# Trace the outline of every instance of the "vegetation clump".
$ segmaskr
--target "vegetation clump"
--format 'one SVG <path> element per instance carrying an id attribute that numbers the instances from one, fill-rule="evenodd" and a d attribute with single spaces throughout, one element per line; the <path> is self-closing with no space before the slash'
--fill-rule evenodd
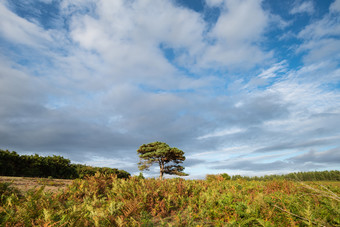
<path id="1" fill-rule="evenodd" d="M 54 193 L 47 192 L 39 188 L 27 192 L 24 196 L 19 196 L 15 193 L 5 193 L 0 207 L 0 225 L 15 226 L 156 226 L 223 226 L 227 225 L 236 226 L 307 226 L 311 225 L 330 226 L 340 226 L 340 210 L 339 201 L 340 189 L 339 182 L 305 183 L 283 180 L 257 181 L 237 180 L 226 180 L 222 177 L 208 180 L 184 180 L 179 178 L 162 180 L 154 179 L 144 179 L 137 176 L 126 179 L 120 179 L 116 177 L 97 173 L 96 175 L 74 180 L 72 184 L 65 189 Z"/>
<path id="2" fill-rule="evenodd" d="M 225 179 L 226 180 L 237 180 L 241 179 L 251 181 L 253 180 L 258 181 L 284 180 L 305 181 L 340 181 L 340 171 L 336 170 L 333 170 L 329 171 L 316 171 L 300 172 L 296 172 L 287 174 L 279 175 L 272 175 L 258 176 L 250 177 L 248 176 L 234 175 L 230 177 L 229 175 L 225 173 L 216 175 L 207 175 L 206 179 L 213 178 L 217 178 L 221 177 Z"/>
<path id="3" fill-rule="evenodd" d="M 181 165 L 185 159 L 184 152 L 176 147 L 171 148 L 169 145 L 163 142 L 157 142 L 159 141 L 147 144 L 142 144 L 137 151 L 139 155 L 140 161 L 138 164 L 139 168 L 141 171 L 145 170 L 149 170 L 150 166 L 154 163 L 158 163 L 160 168 L 160 179 L 163 179 L 163 175 L 166 174 L 173 175 L 186 176 L 187 174 L 183 172 L 185 168 Z"/>
<path id="4" fill-rule="evenodd" d="M 0 149 L 0 176 L 35 177 L 52 178 L 65 179 L 69 179 L 82 178 L 89 175 L 95 175 L 96 171 L 105 174 L 113 174 L 118 176 L 118 178 L 127 178 L 131 175 L 129 173 L 123 170 L 119 170 L 114 168 L 102 167 L 95 167 L 78 164 L 71 164 L 71 161 L 61 156 L 50 156 L 44 157 L 37 154 L 33 155 L 20 155 L 13 151 L 11 152 L 7 150 L 5 151 Z"/>

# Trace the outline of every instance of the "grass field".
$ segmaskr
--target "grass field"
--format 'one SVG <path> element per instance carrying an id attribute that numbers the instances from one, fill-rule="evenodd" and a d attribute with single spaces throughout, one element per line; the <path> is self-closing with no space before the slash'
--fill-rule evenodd
<path id="1" fill-rule="evenodd" d="M 18 189 L 23 192 L 26 192 L 31 189 L 38 187 L 44 186 L 44 190 L 48 191 L 52 191 L 55 192 L 61 189 L 61 190 L 66 189 L 68 185 L 72 184 L 72 180 L 62 179 L 54 179 L 40 178 L 20 177 L 12 177 L 0 176 L 0 183 L 10 183 L 12 187 L 14 187 Z"/>
<path id="2" fill-rule="evenodd" d="M 28 186 L 22 187 L 19 177 L 13 181 L 13 187 L 5 183 L 0 184 L 1 199 L 0 204 L 0 222 L 2 226 L 340 226 L 340 182 L 296 182 L 283 180 L 261 181 L 249 181 L 241 180 L 231 181 L 220 179 L 208 180 L 194 180 L 172 179 L 162 181 L 155 179 L 140 179 L 136 176 L 126 180 L 116 178 L 112 176 L 101 176 L 97 175 L 83 180 L 66 181 L 64 180 L 20 179 L 29 181 Z M 55 186 L 61 190 L 46 190 L 49 185 Z M 9 177 L 4 180 L 13 180 Z M 20 187 L 19 191 L 14 187 Z"/>

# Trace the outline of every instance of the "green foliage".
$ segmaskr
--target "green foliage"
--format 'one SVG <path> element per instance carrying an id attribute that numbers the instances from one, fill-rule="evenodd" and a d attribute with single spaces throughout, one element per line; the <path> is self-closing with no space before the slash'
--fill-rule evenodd
<path id="1" fill-rule="evenodd" d="M 207 174 L 206 176 L 206 180 L 210 182 L 210 181 L 217 180 L 231 180 L 231 177 L 226 173 L 222 173 L 224 174 L 213 175 L 215 174 Z"/>
<path id="2" fill-rule="evenodd" d="M 11 152 L 7 150 L 5 151 L 0 149 L 0 176 L 11 176 L 34 177 L 54 178 L 65 179 L 74 179 L 79 177 L 82 178 L 88 175 L 95 175 L 96 171 L 105 174 L 113 174 L 118 176 L 118 178 L 127 178 L 131 175 L 128 172 L 121 170 L 104 167 L 102 168 L 83 165 L 77 164 L 71 164 L 70 160 L 64 158 L 60 156 L 52 156 L 43 157 L 36 154 L 34 155 L 20 155 L 13 151 Z"/>
<path id="3" fill-rule="evenodd" d="M 115 175 L 111 176 L 97 173 L 93 176 L 77 179 L 66 190 L 55 193 L 44 192 L 43 187 L 28 191 L 24 196 L 17 196 L 11 192 L 6 194 L 7 198 L 0 206 L 0 225 L 5 223 L 6 226 L 142 226 L 296 226 L 340 226 L 340 208 L 339 204 L 340 186 L 338 182 L 325 182 L 321 185 L 316 183 L 302 184 L 298 182 L 283 180 L 261 181 L 248 181 L 241 179 L 233 181 L 226 180 L 221 176 L 216 176 L 212 181 L 175 179 L 161 180 L 132 177 L 128 179 L 119 179 Z"/>
<path id="4" fill-rule="evenodd" d="M 16 176 L 35 177 L 39 177 L 70 178 L 74 178 L 78 175 L 75 170 L 71 165 L 69 159 L 66 159 L 60 156 L 51 156 L 43 157 L 36 154 L 34 155 L 18 155 L 15 151 L 10 152 L 7 150 L 0 150 L 0 174 L 3 176 Z"/>
<path id="5" fill-rule="evenodd" d="M 291 173 L 283 175 L 267 175 L 259 177 L 257 176 L 252 177 L 237 175 L 232 176 L 230 180 L 236 180 L 240 179 L 247 180 L 266 181 L 277 180 L 286 180 L 307 181 L 340 181 L 340 171 L 336 170 L 331 170 L 333 171 L 319 171 L 303 172 Z M 227 173 L 223 173 L 225 174 L 221 174 L 221 177 L 222 176 Z M 225 179 L 228 180 L 228 177 Z"/>
<path id="6" fill-rule="evenodd" d="M 226 173 L 224 173 L 220 175 L 225 179 L 223 180 L 231 180 L 231 177 Z"/>
<path id="7" fill-rule="evenodd" d="M 145 179 L 145 178 L 142 172 L 141 171 L 137 177 L 140 179 Z"/>
<path id="8" fill-rule="evenodd" d="M 21 196 L 21 195 L 20 191 L 15 188 L 11 187 L 11 184 L 9 183 L 1 183 L 0 181 L 0 196 L 1 194 L 0 201 L 0 205 L 2 205 L 6 203 L 7 199 L 14 196 L 15 197 Z"/>
<path id="9" fill-rule="evenodd" d="M 80 164 L 72 164 L 72 167 L 75 168 L 76 171 L 78 175 L 78 178 L 83 178 L 87 176 L 93 176 L 97 173 L 108 175 L 117 175 L 118 178 L 129 178 L 130 176 L 131 175 L 127 172 L 123 170 L 119 170 L 115 168 L 101 167 L 96 167 L 88 166 Z"/>
<path id="10" fill-rule="evenodd" d="M 184 176 L 188 175 L 183 172 L 184 167 L 180 165 L 185 159 L 184 152 L 175 147 L 171 148 L 168 144 L 161 142 L 152 142 L 154 143 L 144 144 L 136 151 L 139 155 L 140 161 L 138 164 L 139 168 L 141 171 L 145 170 L 149 170 L 149 167 L 154 163 L 158 163 L 160 167 L 160 179 L 162 179 L 164 174 Z"/>
<path id="11" fill-rule="evenodd" d="M 208 174 L 206 176 L 206 181 L 210 182 L 213 181 L 222 179 L 220 175 Z"/>

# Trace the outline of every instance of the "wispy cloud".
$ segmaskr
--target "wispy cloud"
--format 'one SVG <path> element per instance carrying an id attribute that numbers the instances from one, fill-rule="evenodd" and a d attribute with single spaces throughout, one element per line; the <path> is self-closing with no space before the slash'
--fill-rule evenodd
<path id="1" fill-rule="evenodd" d="M 199 140 L 208 138 L 212 137 L 216 137 L 230 135 L 242 132 L 246 131 L 244 130 L 246 129 L 238 128 L 232 128 L 230 129 L 226 129 L 224 130 L 211 133 L 208 134 L 203 136 L 198 137 L 197 139 L 199 139 Z"/>
<path id="2" fill-rule="evenodd" d="M 327 5 L 329 10 L 318 18 L 308 21 L 305 25 L 296 22 L 297 13 L 306 12 L 305 17 L 317 9 L 318 2 L 299 1 L 293 7 L 287 3 L 279 10 L 275 4 L 252 0 L 239 1 L 231 0 L 198 2 L 204 10 L 198 11 L 174 1 L 118 1 L 66 0 L 59 2 L 43 0 L 44 4 L 54 9 L 54 15 L 43 13 L 32 14 L 18 13 L 26 10 L 23 4 L 13 4 L 9 1 L 0 3 L 0 148 L 42 154 L 60 154 L 79 162 L 125 167 L 132 172 L 138 172 L 136 151 L 141 144 L 159 140 L 184 150 L 188 158 L 187 166 L 193 175 L 228 170 L 234 173 L 249 173 L 256 170 L 262 173 L 314 168 L 326 168 L 326 156 L 335 157 L 336 150 L 325 152 L 330 147 L 338 147 L 340 118 L 338 34 L 339 0 Z M 217 10 L 213 20 L 205 13 L 209 10 Z M 41 23 L 45 16 L 54 22 L 48 25 Z M 288 39 L 278 39 L 286 32 L 294 35 Z M 255 156 L 262 157 L 264 161 L 251 159 Z"/>
<path id="3" fill-rule="evenodd" d="M 294 6 L 290 11 L 291 14 L 306 13 L 310 14 L 314 13 L 315 9 L 314 8 L 313 2 L 311 1 L 305 1 L 301 2 L 296 2 Z"/>
<path id="4" fill-rule="evenodd" d="M 0 23 L 1 29 L 0 31 L 3 37 L 12 42 L 17 42 L 15 43 L 23 44 L 36 47 L 43 47 L 43 44 L 47 44 L 48 42 L 52 40 L 49 34 L 42 29 L 41 27 L 18 16 L 11 11 L 4 5 L 0 3 Z"/>
<path id="5" fill-rule="evenodd" d="M 321 61 L 332 58 L 334 60 L 339 60 L 339 40 L 335 37 L 340 34 L 340 26 L 338 22 L 340 17 L 340 13 L 337 10 L 338 0 L 330 6 L 329 10 L 331 13 L 327 14 L 322 18 L 307 26 L 301 31 L 299 32 L 298 37 L 305 42 L 299 47 L 298 51 L 306 51 L 309 53 L 303 59 L 307 62 L 316 62 Z"/>

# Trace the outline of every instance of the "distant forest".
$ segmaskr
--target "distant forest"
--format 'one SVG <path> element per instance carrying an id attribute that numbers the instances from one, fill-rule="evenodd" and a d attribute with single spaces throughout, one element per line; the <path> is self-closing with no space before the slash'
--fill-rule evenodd
<path id="1" fill-rule="evenodd" d="M 123 170 L 119 170 L 115 168 L 101 167 L 96 167 L 88 166 L 80 164 L 71 164 L 71 161 L 61 156 L 49 156 L 45 157 L 37 155 L 18 155 L 15 151 L 1 150 L 0 148 L 0 175 L 3 176 L 33 177 L 39 177 L 46 178 L 50 177 L 54 178 L 67 179 L 83 178 L 86 176 L 90 176 L 95 175 L 96 172 L 99 172 L 103 174 L 112 174 L 117 175 L 118 178 L 129 178 L 131 174 Z"/>
<path id="2" fill-rule="evenodd" d="M 298 172 L 281 175 L 274 175 L 256 176 L 252 177 L 237 175 L 229 176 L 229 175 L 225 173 L 217 175 L 208 175 L 206 176 L 206 180 L 214 180 L 218 179 L 223 180 L 236 180 L 241 179 L 251 181 L 249 180 L 261 181 L 282 180 L 308 181 L 340 181 L 340 171 L 334 170 L 330 170 L 332 171 L 318 171 L 302 172 Z"/>
<path id="3" fill-rule="evenodd" d="M 128 172 L 114 168 L 102 167 L 95 167 L 79 164 L 71 164 L 71 161 L 61 156 L 49 156 L 45 157 L 37 155 L 18 155 L 15 151 L 1 150 L 0 148 L 0 176 L 38 177 L 47 178 L 49 177 L 64 179 L 70 179 L 83 178 L 86 176 L 93 176 L 98 172 L 102 174 L 110 174 L 117 175 L 118 178 L 128 178 L 131 176 Z M 329 171 L 322 171 L 300 172 L 292 173 L 281 175 L 270 175 L 250 177 L 246 176 L 236 175 L 230 176 L 226 173 L 214 175 L 207 174 L 206 180 L 236 180 L 241 179 L 245 180 L 266 181 L 278 179 L 286 180 L 307 181 L 340 181 L 340 171 L 336 170 Z"/>

